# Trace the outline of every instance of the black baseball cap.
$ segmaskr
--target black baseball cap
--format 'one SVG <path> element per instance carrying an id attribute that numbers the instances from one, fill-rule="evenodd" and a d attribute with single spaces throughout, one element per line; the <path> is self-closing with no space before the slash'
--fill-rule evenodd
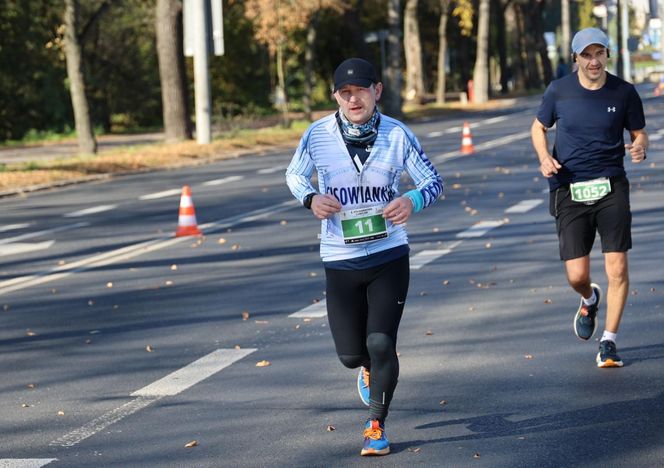
<path id="1" fill-rule="evenodd" d="M 336 69 L 334 73 L 334 87 L 333 92 L 337 91 L 344 86 L 349 84 L 367 88 L 378 81 L 374 68 L 370 62 L 360 58 L 350 58 L 343 61 Z"/>

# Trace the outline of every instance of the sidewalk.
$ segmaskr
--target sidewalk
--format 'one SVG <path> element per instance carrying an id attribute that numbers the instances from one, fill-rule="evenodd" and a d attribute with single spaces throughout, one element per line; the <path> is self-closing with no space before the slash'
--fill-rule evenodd
<path id="1" fill-rule="evenodd" d="M 78 150 L 77 140 L 73 139 L 62 142 L 56 142 L 39 145 L 0 149 L 0 164 L 34 161 L 40 159 L 55 159 L 61 157 L 69 157 L 77 154 Z M 164 134 L 160 132 L 150 133 L 127 135 L 105 135 L 97 137 L 98 149 L 99 153 L 123 146 L 131 146 L 155 143 L 163 141 Z"/>

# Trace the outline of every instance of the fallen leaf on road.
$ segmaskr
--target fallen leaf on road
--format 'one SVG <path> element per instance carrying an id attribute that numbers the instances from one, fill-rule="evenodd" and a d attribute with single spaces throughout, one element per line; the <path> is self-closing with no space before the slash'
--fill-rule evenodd
<path id="1" fill-rule="evenodd" d="M 256 367 L 265 367 L 270 365 L 271 363 L 269 361 L 265 360 L 262 360 L 256 363 Z"/>
<path id="2" fill-rule="evenodd" d="M 93 306 L 95 304 L 93 300 L 88 300 L 87 304 L 90 306 Z"/>
<path id="3" fill-rule="evenodd" d="M 235 251 L 240 249 L 240 244 L 233 244 L 231 248 L 231 249 Z"/>
<path id="4" fill-rule="evenodd" d="M 239 350 L 241 349 L 241 346 L 240 345 L 236 345 L 235 344 L 234 349 Z"/>
<path id="5" fill-rule="evenodd" d="M 198 445 L 198 442 L 195 440 L 193 440 L 189 442 L 183 447 L 188 448 L 192 448 Z"/>
<path id="6" fill-rule="evenodd" d="M 317 273 L 315 272 L 310 272 L 309 275 L 311 277 L 316 277 L 317 275 Z"/>
<path id="7" fill-rule="evenodd" d="M 172 264 L 170 267 L 170 268 L 172 271 L 176 271 L 178 268 L 179 267 L 175 264 Z"/>
<path id="8" fill-rule="evenodd" d="M 29 383 L 28 385 L 27 383 L 27 388 L 32 389 L 36 388 L 35 387 L 35 384 L 31 383 Z"/>
<path id="9" fill-rule="evenodd" d="M 544 302 L 546 304 L 552 304 L 552 300 L 550 299 L 545 299 Z"/>
<path id="10" fill-rule="evenodd" d="M 57 412 L 58 417 L 59 416 L 63 416 L 65 415 L 64 411 L 61 410 Z"/>
<path id="11" fill-rule="evenodd" d="M 447 285 L 451 282 L 448 280 L 444 280 L 443 279 L 442 284 L 446 286 Z"/>
<path id="12" fill-rule="evenodd" d="M 329 432 L 335 431 L 336 428 L 334 426 L 330 425 L 328 425 L 326 429 Z"/>
<path id="13" fill-rule="evenodd" d="M 412 447 L 414 448 L 409 447 L 408 450 L 410 452 L 414 453 L 418 453 L 421 449 L 418 447 Z"/>
<path id="14" fill-rule="evenodd" d="M 280 223 L 280 225 L 285 226 L 283 225 L 287 225 L 287 221 L 285 220 L 281 220 Z"/>
<path id="15" fill-rule="evenodd" d="M 30 407 L 31 406 L 26 403 L 22 403 L 21 406 L 21 407 L 26 408 Z"/>
<path id="16" fill-rule="evenodd" d="M 425 334 L 428 336 L 433 335 L 433 332 L 431 330 L 427 330 Z"/>
<path id="17" fill-rule="evenodd" d="M 448 403 L 447 402 L 446 400 L 442 400 L 438 403 L 442 406 L 444 406 Z"/>
<path id="18" fill-rule="evenodd" d="M 533 356 L 530 354 L 526 354 L 524 355 L 525 359 L 529 360 L 533 359 Z"/>
<path id="19" fill-rule="evenodd" d="M 36 333 L 30 330 L 29 329 L 26 333 L 27 336 L 36 336 Z"/>
<path id="20" fill-rule="evenodd" d="M 112 288 L 113 286 L 113 282 L 107 282 L 106 287 L 108 288 Z"/>
<path id="21" fill-rule="evenodd" d="M 173 281 L 169 280 L 168 279 L 165 283 L 165 285 L 170 286 L 174 284 Z"/>
<path id="22" fill-rule="evenodd" d="M 225 244 L 227 242 L 225 238 L 220 238 L 218 241 L 219 244 Z"/>
<path id="23" fill-rule="evenodd" d="M 482 456 L 478 453 L 475 453 L 473 456 L 473 458 L 477 458 L 476 459 L 481 457 Z"/>
<path id="24" fill-rule="evenodd" d="M 146 347 L 146 351 L 149 352 L 153 352 L 153 347 L 152 349 L 151 345 L 147 345 Z"/>
<path id="25" fill-rule="evenodd" d="M 242 316 L 242 320 L 245 321 L 249 319 L 250 315 L 248 311 L 244 310 L 241 314 Z"/>

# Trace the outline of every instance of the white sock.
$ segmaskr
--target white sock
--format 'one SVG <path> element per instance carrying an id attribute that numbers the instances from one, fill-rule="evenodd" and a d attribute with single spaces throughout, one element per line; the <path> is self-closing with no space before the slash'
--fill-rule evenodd
<path id="1" fill-rule="evenodd" d="M 605 330 L 603 333 L 602 337 L 599 342 L 608 340 L 616 343 L 617 333 L 615 333 L 609 332 Z"/>
<path id="2" fill-rule="evenodd" d="M 583 298 L 582 296 L 583 303 L 586 305 L 594 305 L 597 299 L 594 288 L 590 288 L 592 289 L 592 296 L 589 298 Z"/>

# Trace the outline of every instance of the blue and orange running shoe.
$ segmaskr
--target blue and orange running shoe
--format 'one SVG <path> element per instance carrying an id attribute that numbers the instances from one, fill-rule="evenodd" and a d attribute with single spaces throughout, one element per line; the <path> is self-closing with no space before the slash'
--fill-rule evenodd
<path id="1" fill-rule="evenodd" d="M 593 336 L 597 328 L 598 322 L 598 316 L 599 308 L 602 296 L 602 292 L 600 286 L 591 282 L 591 286 L 596 296 L 596 300 L 595 303 L 589 306 L 584 304 L 583 299 L 581 299 L 579 307 L 574 317 L 573 328 L 576 336 L 583 340 L 588 340 Z"/>
<path id="2" fill-rule="evenodd" d="M 370 371 L 364 367 L 360 367 L 357 379 L 357 386 L 358 392 L 362 401 L 366 406 L 370 406 Z"/>
<path id="3" fill-rule="evenodd" d="M 617 353 L 617 349 L 615 343 L 609 340 L 605 340 L 600 342 L 599 351 L 596 357 L 597 366 L 601 368 L 622 367 L 623 363 L 620 357 Z"/>
<path id="4" fill-rule="evenodd" d="M 384 427 L 384 423 L 381 423 L 377 420 L 368 419 L 366 423 L 364 433 L 364 445 L 360 455 L 364 456 L 381 455 L 386 455 L 390 453 L 389 441 L 387 439 Z"/>

